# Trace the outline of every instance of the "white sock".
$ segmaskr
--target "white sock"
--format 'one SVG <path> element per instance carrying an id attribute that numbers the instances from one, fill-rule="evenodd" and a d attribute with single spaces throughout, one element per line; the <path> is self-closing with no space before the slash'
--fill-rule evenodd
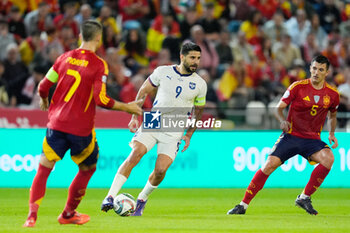
<path id="1" fill-rule="evenodd" d="M 127 178 L 125 176 L 118 173 L 117 172 L 114 178 L 113 182 L 107 195 L 107 196 L 111 196 L 110 195 L 114 198 L 120 190 L 124 183 L 126 182 Z"/>
<path id="2" fill-rule="evenodd" d="M 300 198 L 303 199 L 309 198 L 311 196 L 305 195 L 303 192 L 301 195 L 300 193 Z"/>
<path id="3" fill-rule="evenodd" d="M 159 186 L 153 186 L 148 180 L 145 186 L 141 192 L 138 197 L 138 199 L 140 199 L 144 201 L 146 201 L 151 193 Z"/>
<path id="4" fill-rule="evenodd" d="M 241 201 L 240 204 L 241 205 L 243 206 L 245 210 L 248 208 L 248 204 L 244 203 L 246 202 Z"/>

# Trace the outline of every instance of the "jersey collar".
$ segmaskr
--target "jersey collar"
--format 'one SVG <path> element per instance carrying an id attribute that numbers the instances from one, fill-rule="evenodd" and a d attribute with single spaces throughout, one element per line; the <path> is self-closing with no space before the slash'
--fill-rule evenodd
<path id="1" fill-rule="evenodd" d="M 178 74 L 183 77 L 187 77 L 192 75 L 194 73 L 186 74 L 181 74 L 176 68 L 176 66 L 173 66 L 174 71 Z"/>

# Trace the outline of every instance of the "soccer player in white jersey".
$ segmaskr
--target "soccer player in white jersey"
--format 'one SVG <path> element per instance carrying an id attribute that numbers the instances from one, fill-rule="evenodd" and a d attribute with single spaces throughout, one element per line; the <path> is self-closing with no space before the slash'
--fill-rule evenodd
<path id="1" fill-rule="evenodd" d="M 156 109 L 176 109 L 185 114 L 189 108 L 194 108 L 195 119 L 200 120 L 204 108 L 207 89 L 206 82 L 195 72 L 200 62 L 201 48 L 197 45 L 191 42 L 183 45 L 180 52 L 181 65 L 160 66 L 153 72 L 143 84 L 137 95 L 136 100 L 141 100 L 158 88 L 152 111 Z M 158 186 L 164 178 L 167 170 L 175 158 L 177 154 L 181 140 L 186 141 L 182 153 L 188 148 L 192 136 L 197 127 L 189 127 L 184 135 L 184 129 L 179 132 L 166 132 L 162 131 L 144 132 L 142 125 L 139 129 L 139 122 L 136 115 L 133 115 L 129 124 L 129 128 L 131 132 L 137 132 L 132 140 L 132 150 L 127 159 L 121 165 L 118 170 L 108 193 L 101 206 L 101 210 L 106 212 L 113 208 L 113 201 L 130 174 L 132 169 L 137 165 L 142 157 L 157 143 L 157 156 L 155 167 L 142 191 L 138 196 L 136 210 L 133 215 L 136 216 L 141 216 L 149 196 Z"/>

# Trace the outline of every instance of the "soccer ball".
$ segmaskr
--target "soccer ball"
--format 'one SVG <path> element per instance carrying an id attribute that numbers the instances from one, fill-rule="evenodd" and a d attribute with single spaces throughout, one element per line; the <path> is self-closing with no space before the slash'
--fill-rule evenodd
<path id="1" fill-rule="evenodd" d="M 133 213 L 135 212 L 136 207 L 136 203 L 135 198 L 131 195 L 127 193 L 123 193 L 118 195 L 117 195 L 114 200 L 114 211 L 119 215 L 125 217 L 125 216 L 129 216 Z"/>

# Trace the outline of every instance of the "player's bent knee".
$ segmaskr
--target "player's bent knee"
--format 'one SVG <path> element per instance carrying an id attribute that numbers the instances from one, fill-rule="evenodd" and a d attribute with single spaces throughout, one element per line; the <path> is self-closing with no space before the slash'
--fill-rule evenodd
<path id="1" fill-rule="evenodd" d="M 326 168 L 331 169 L 332 166 L 334 162 L 334 155 L 332 153 L 328 153 L 323 160 L 322 162 L 321 160 L 321 164 L 326 167 Z"/>
<path id="2" fill-rule="evenodd" d="M 133 166 L 135 166 L 140 161 L 144 154 L 142 150 L 134 149 L 133 150 L 126 160 L 125 162 L 130 165 Z"/>
<path id="3" fill-rule="evenodd" d="M 147 153 L 147 147 L 142 143 L 134 140 L 133 143 L 132 149 L 133 147 L 132 153 L 142 154 L 143 155 Z"/>
<path id="4" fill-rule="evenodd" d="M 261 169 L 262 172 L 266 175 L 270 175 L 274 171 L 276 170 L 278 166 L 267 165 L 262 168 Z"/>
<path id="5" fill-rule="evenodd" d="M 275 156 L 269 156 L 266 162 L 262 168 L 261 169 L 261 170 L 264 174 L 269 175 L 278 168 L 281 164 L 281 162 L 279 158 Z"/>
<path id="6" fill-rule="evenodd" d="M 166 168 L 156 168 L 154 171 L 154 175 L 157 177 L 163 177 L 165 174 L 167 170 Z"/>
<path id="7" fill-rule="evenodd" d="M 314 155 L 313 154 L 312 160 L 316 161 L 323 165 L 325 167 L 329 169 L 331 169 L 332 166 L 334 162 L 334 156 L 331 150 L 327 149 L 325 149 L 319 152 Z"/>
<path id="8" fill-rule="evenodd" d="M 79 169 L 83 171 L 85 171 L 94 170 L 96 167 L 96 162 L 95 164 L 89 165 L 83 164 L 79 164 Z"/>
<path id="9" fill-rule="evenodd" d="M 48 168 L 53 168 L 55 164 L 55 161 L 48 160 L 48 158 L 44 155 L 42 155 L 40 159 L 40 164 Z"/>
<path id="10" fill-rule="evenodd" d="M 331 152 L 327 157 L 327 161 L 332 164 L 333 164 L 335 159 L 334 160 L 334 156 Z"/>

